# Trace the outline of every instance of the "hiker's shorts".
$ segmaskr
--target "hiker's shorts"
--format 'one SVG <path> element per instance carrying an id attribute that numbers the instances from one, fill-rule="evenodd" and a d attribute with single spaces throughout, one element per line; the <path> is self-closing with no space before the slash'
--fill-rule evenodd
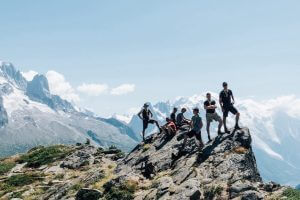
<path id="1" fill-rule="evenodd" d="M 148 127 L 149 123 L 152 124 L 153 124 L 157 121 L 153 120 L 143 120 L 143 128 L 145 131 Z"/>
<path id="2" fill-rule="evenodd" d="M 225 107 L 224 108 L 223 116 L 226 117 L 228 117 L 229 112 L 230 112 L 235 115 L 239 112 L 238 111 L 232 104 L 231 106 Z"/>
<path id="3" fill-rule="evenodd" d="M 216 113 L 206 113 L 206 118 L 207 122 L 210 122 L 208 123 L 215 121 L 219 121 L 217 122 L 222 121 L 221 117 L 215 112 Z"/>
<path id="4" fill-rule="evenodd" d="M 195 130 L 192 130 L 188 132 L 187 135 L 189 138 L 196 137 L 197 140 L 202 141 L 201 132 L 201 130 L 198 134 Z"/>

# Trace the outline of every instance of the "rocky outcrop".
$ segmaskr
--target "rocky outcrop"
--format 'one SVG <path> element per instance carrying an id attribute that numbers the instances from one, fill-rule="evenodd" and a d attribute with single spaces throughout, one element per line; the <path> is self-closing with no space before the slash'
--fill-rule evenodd
<path id="1" fill-rule="evenodd" d="M 8 122 L 8 116 L 6 111 L 3 105 L 3 99 L 0 95 L 0 128 L 4 127 Z"/>
<path id="2" fill-rule="evenodd" d="M 280 192 L 281 187 L 272 185 L 264 185 L 258 171 L 255 158 L 251 144 L 252 140 L 249 130 L 246 128 L 232 133 L 216 137 L 213 141 L 205 145 L 202 151 L 197 150 L 194 139 L 189 140 L 187 147 L 182 151 L 180 148 L 186 130 L 179 131 L 176 136 L 169 138 L 162 134 L 155 134 L 148 138 L 145 144 L 140 144 L 121 162 L 117 168 L 117 172 L 119 176 L 118 180 L 120 183 L 132 180 L 138 180 L 141 189 L 136 194 L 135 200 L 158 199 L 173 199 L 171 200 L 196 199 L 263 199 L 272 193 Z M 142 186 L 148 183 L 148 187 Z"/>

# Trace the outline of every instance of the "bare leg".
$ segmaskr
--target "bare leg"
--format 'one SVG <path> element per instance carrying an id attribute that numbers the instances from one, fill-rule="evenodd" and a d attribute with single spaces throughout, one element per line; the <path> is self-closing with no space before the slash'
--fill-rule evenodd
<path id="1" fill-rule="evenodd" d="M 219 121 L 218 130 L 218 134 L 221 134 L 221 129 L 223 125 L 223 123 L 221 119 Z"/>
<path id="2" fill-rule="evenodd" d="M 226 123 L 227 116 L 226 118 L 224 115 L 223 120 L 225 133 L 229 132 L 228 131 Z"/>
<path id="3" fill-rule="evenodd" d="M 237 113 L 236 116 L 236 123 L 235 127 L 236 129 L 240 129 L 239 125 L 240 113 Z"/>
<path id="4" fill-rule="evenodd" d="M 207 121 L 207 131 L 209 143 L 211 141 L 210 132 L 210 123 L 211 122 Z"/>
<path id="5" fill-rule="evenodd" d="M 145 133 L 146 129 L 143 129 L 143 133 L 142 131 L 143 137 L 143 141 L 145 141 Z"/>
<path id="6" fill-rule="evenodd" d="M 236 116 L 236 125 L 238 125 L 240 116 L 240 113 L 237 113 Z"/>

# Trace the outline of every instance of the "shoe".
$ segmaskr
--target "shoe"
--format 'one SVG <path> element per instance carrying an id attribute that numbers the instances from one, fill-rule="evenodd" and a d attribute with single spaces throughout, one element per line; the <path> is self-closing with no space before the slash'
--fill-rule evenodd
<path id="1" fill-rule="evenodd" d="M 235 125 L 235 129 L 238 130 L 242 129 L 240 128 L 239 125 Z"/>
<path id="2" fill-rule="evenodd" d="M 223 135 L 223 134 L 219 129 L 218 134 L 219 136 Z"/>

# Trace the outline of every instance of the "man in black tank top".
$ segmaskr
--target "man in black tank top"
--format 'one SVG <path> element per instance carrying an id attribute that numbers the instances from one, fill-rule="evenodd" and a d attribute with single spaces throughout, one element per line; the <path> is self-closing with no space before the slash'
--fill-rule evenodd
<path id="1" fill-rule="evenodd" d="M 145 132 L 148 127 L 149 123 L 152 124 L 156 124 L 156 125 L 160 131 L 160 127 L 157 121 L 150 118 L 154 117 L 153 116 L 153 114 L 149 109 L 148 110 L 149 106 L 148 104 L 144 104 L 143 108 L 142 109 L 138 114 L 138 116 L 143 122 L 143 131 L 142 133 L 143 141 L 145 141 Z"/>
<path id="2" fill-rule="evenodd" d="M 232 91 L 228 89 L 228 85 L 225 81 L 223 84 L 224 91 L 223 89 L 220 93 L 220 97 L 219 101 L 223 112 L 223 120 L 225 131 L 225 133 L 230 133 L 230 131 L 228 131 L 226 124 L 226 119 L 228 116 L 229 112 L 230 112 L 236 116 L 236 122 L 235 129 L 240 129 L 239 124 L 238 126 L 240 115 L 240 114 L 233 104 L 234 104 L 234 97 Z"/>

